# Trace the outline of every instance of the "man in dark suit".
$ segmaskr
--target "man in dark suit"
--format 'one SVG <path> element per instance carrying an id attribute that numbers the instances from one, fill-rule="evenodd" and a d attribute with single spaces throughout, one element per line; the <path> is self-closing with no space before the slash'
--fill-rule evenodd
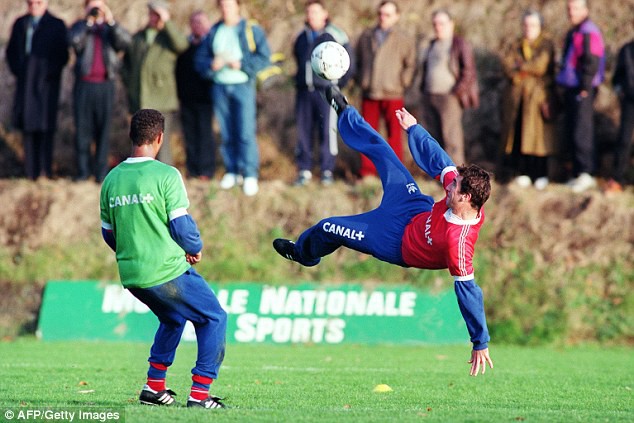
<path id="1" fill-rule="evenodd" d="M 6 52 L 7 61 L 10 69 L 17 80 L 13 113 L 13 124 L 23 132 L 25 172 L 29 179 L 35 180 L 43 173 L 47 178 L 52 178 L 52 164 L 54 137 L 56 126 L 61 73 L 69 58 L 66 27 L 63 21 L 55 17 L 47 11 L 49 0 L 27 0 L 28 13 L 17 19 L 13 26 Z"/>

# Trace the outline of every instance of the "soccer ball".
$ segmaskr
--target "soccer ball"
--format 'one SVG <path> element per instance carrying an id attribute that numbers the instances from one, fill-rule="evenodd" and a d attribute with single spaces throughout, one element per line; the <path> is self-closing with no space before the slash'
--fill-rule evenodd
<path id="1" fill-rule="evenodd" d="M 343 46 L 333 41 L 327 41 L 317 45 L 313 50 L 311 54 L 311 66 L 315 73 L 321 78 L 329 80 L 337 80 L 344 76 L 350 66 L 350 56 Z"/>

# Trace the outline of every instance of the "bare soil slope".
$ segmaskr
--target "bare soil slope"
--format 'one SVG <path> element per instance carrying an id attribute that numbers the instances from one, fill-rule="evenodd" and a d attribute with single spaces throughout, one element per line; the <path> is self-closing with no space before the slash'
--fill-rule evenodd
<path id="1" fill-rule="evenodd" d="M 634 257 L 634 192 L 630 191 L 616 195 L 606 195 L 598 191 L 575 195 L 562 186 L 551 186 L 546 191 L 524 190 L 511 185 L 495 185 L 492 197 L 487 207 L 487 222 L 478 243 L 478 254 L 490 265 L 480 272 L 494 317 L 505 320 L 515 309 L 504 296 L 508 289 L 518 292 L 528 288 L 523 284 L 537 284 L 539 296 L 520 300 L 527 303 L 543 301 L 542 307 L 556 307 L 557 302 L 571 300 L 561 293 L 567 289 L 581 296 L 596 297 L 616 306 L 626 300 L 634 281 L 618 281 L 624 275 L 634 275 L 629 258 Z M 90 273 L 79 264 L 72 269 L 69 279 L 96 278 L 116 279 L 116 264 L 99 237 L 99 186 L 91 182 L 77 183 L 62 180 L 37 182 L 0 180 L 0 204 L 4 205 L 0 218 L 0 293 L 0 333 L 31 332 L 34 328 L 41 298 L 40 291 L 53 272 L 57 275 L 55 259 L 35 273 L 34 280 L 16 283 L 9 272 L 18 270 L 27 256 L 38 251 L 53 251 L 82 247 L 80 262 L 95 257 L 109 273 L 103 274 Z M 380 200 L 380 185 L 349 185 L 339 182 L 325 189 L 316 184 L 304 189 L 294 188 L 280 181 L 263 181 L 260 194 L 254 198 L 246 198 L 238 191 L 219 191 L 216 183 L 187 182 L 192 214 L 198 222 L 204 236 L 208 260 L 231 244 L 242 245 L 245 265 L 258 261 L 264 253 L 257 249 L 268 247 L 273 233 L 296 235 L 307 226 L 329 215 L 355 214 L 375 207 Z M 422 189 L 438 198 L 442 194 L 434 181 L 421 180 Z M 347 261 L 364 259 L 345 252 L 328 262 L 337 267 Z M 304 280 L 321 277 L 316 269 L 296 276 Z M 346 279 L 345 270 L 334 273 L 332 282 Z M 531 260 L 533 264 L 528 267 L 513 257 Z"/>

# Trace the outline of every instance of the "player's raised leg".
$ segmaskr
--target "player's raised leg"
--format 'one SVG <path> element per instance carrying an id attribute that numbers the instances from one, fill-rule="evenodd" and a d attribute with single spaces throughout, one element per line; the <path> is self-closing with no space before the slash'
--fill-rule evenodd
<path id="1" fill-rule="evenodd" d="M 355 108 L 348 106 L 346 99 L 336 86 L 326 88 L 326 98 L 339 114 L 338 125 L 339 132 L 345 144 L 368 157 L 376 168 L 385 190 L 388 185 L 400 185 L 404 187 L 410 183 L 415 183 L 413 177 L 398 158 L 391 147 L 371 125 L 367 123 Z"/>
<path id="2" fill-rule="evenodd" d="M 338 127 L 344 142 L 352 148 L 364 154 L 373 161 L 381 179 L 384 191 L 382 202 L 378 208 L 369 212 L 353 216 L 344 216 L 327 218 L 302 233 L 296 243 L 285 239 L 277 239 L 272 243 L 277 252 L 285 258 L 296 261 L 305 266 L 314 266 L 325 256 L 344 246 L 373 256 L 383 261 L 404 266 L 401 254 L 401 240 L 404 228 L 412 217 L 424 210 L 430 209 L 433 204 L 432 198 L 422 194 L 412 176 L 398 158 L 389 145 L 361 116 L 356 109 L 350 107 L 338 88 L 333 86 L 327 88 L 325 93 L 326 99 L 339 114 Z"/>

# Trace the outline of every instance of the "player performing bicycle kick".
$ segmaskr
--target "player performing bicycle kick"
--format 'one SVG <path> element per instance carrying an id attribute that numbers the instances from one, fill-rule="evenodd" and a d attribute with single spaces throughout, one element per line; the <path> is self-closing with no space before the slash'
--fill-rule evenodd
<path id="1" fill-rule="evenodd" d="M 477 376 L 479 372 L 485 373 L 486 365 L 494 367 L 488 351 L 489 334 L 486 322 L 482 291 L 476 283 L 472 261 L 479 231 L 484 221 L 484 204 L 491 194 L 490 174 L 476 165 L 456 166 L 434 138 L 427 132 L 405 108 L 395 111 L 401 126 L 407 132 L 409 148 L 417 165 L 430 176 L 440 181 L 447 195 L 440 201 L 434 202 L 433 198 L 422 193 L 413 177 L 397 157 L 389 145 L 361 116 L 348 102 L 336 86 L 326 88 L 326 99 L 338 113 L 338 128 L 345 143 L 353 149 L 367 156 L 374 164 L 381 180 L 384 192 L 381 203 L 376 209 L 358 215 L 329 217 L 304 231 L 296 242 L 279 238 L 273 241 L 274 248 L 281 256 L 306 266 L 316 266 L 323 257 L 343 246 L 371 255 L 380 260 L 401 266 L 425 269 L 448 269 L 454 279 L 454 286 L 460 310 L 465 321 L 473 347 L 470 360 L 470 375 Z"/>

